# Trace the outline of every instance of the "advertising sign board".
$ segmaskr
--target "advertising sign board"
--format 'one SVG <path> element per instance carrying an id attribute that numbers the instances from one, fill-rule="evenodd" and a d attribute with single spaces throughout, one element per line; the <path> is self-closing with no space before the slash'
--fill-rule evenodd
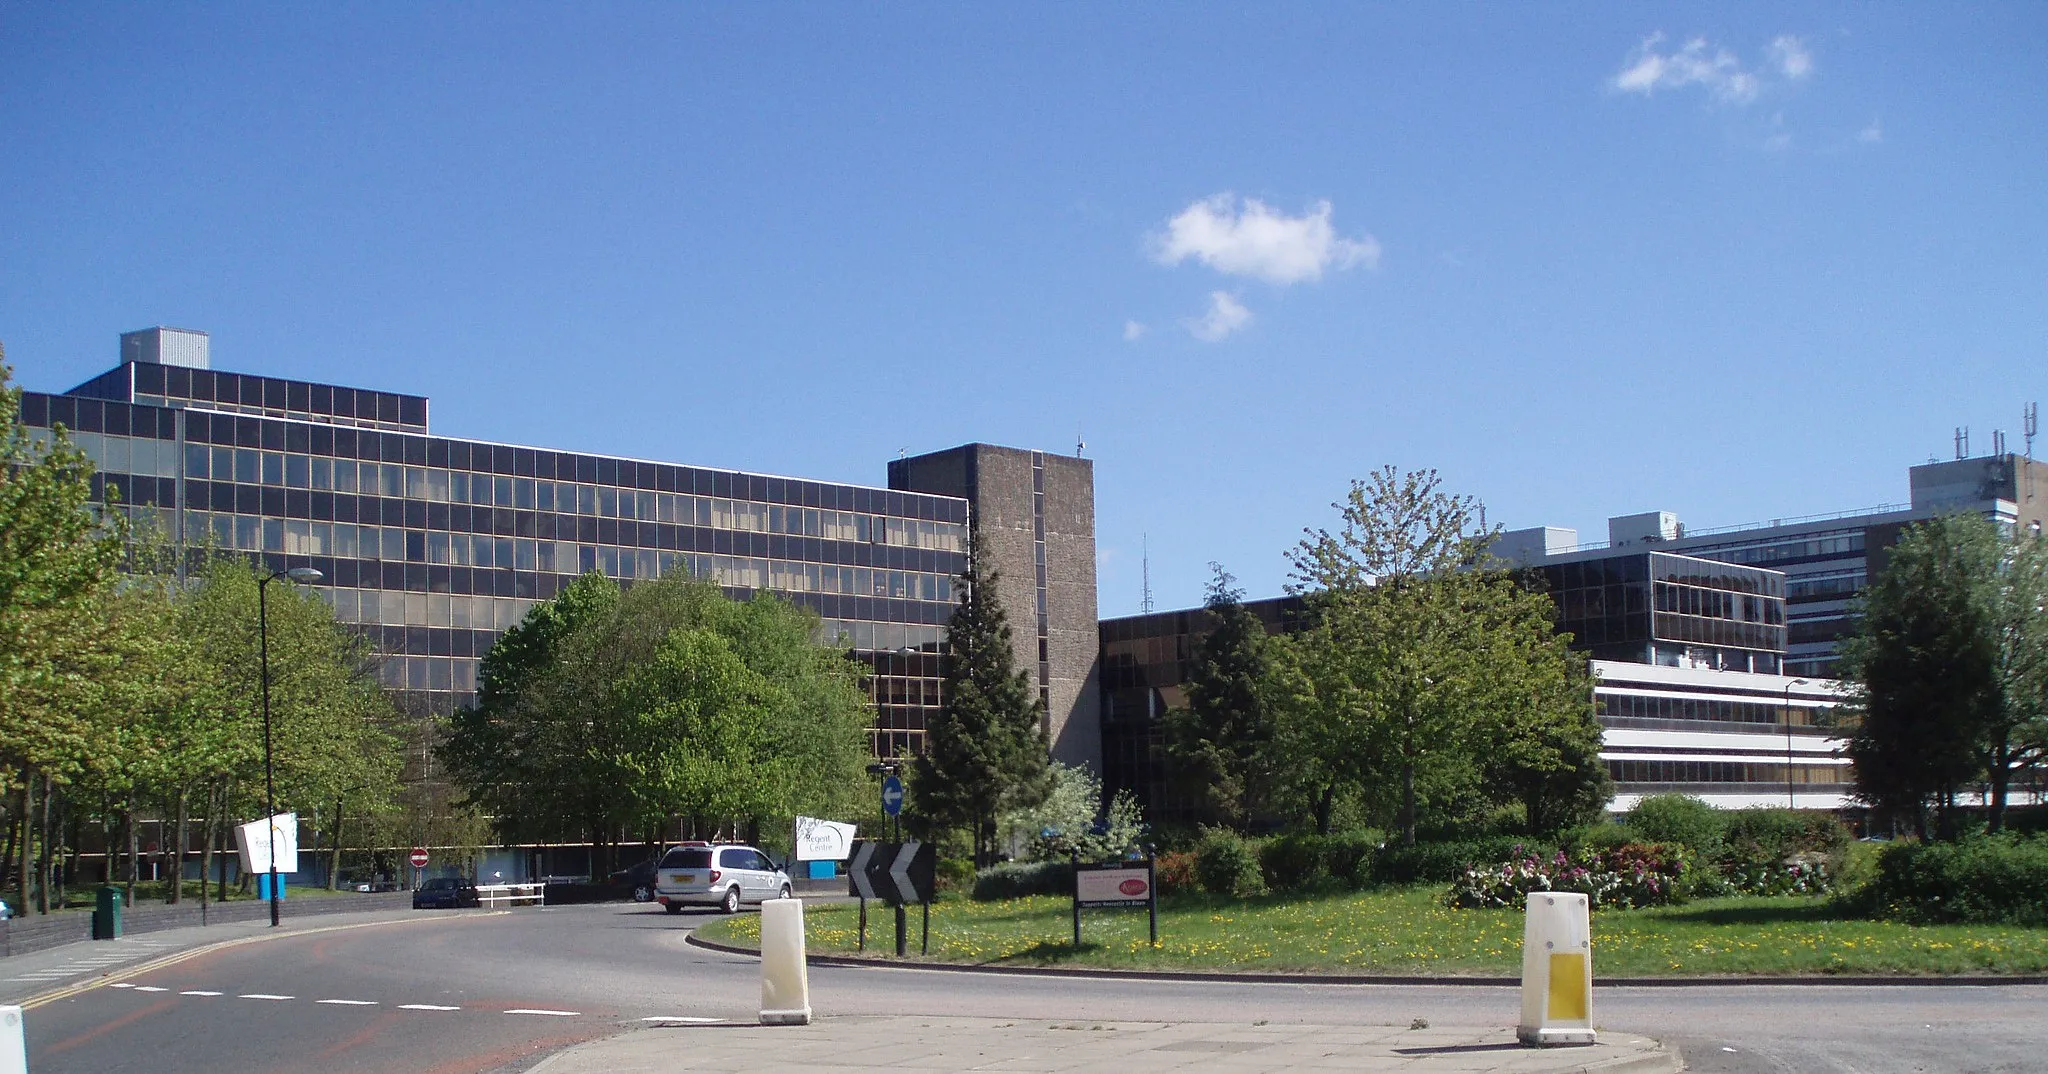
<path id="1" fill-rule="evenodd" d="M 1131 867 L 1092 868 L 1084 866 L 1076 871 L 1076 899 L 1084 907 L 1110 907 L 1141 908 L 1149 905 L 1152 883 L 1150 869 L 1145 862 Z"/>
<path id="2" fill-rule="evenodd" d="M 856 831 L 856 825 L 808 817 L 798 816 L 795 820 L 795 861 L 842 861 L 850 856 Z"/>
<path id="3" fill-rule="evenodd" d="M 241 869 L 249 874 L 266 874 L 271 871 L 271 839 L 276 838 L 276 871 L 283 875 L 299 872 L 298 851 L 298 823 L 295 813 L 281 813 L 264 820 L 253 821 L 234 828 Z"/>

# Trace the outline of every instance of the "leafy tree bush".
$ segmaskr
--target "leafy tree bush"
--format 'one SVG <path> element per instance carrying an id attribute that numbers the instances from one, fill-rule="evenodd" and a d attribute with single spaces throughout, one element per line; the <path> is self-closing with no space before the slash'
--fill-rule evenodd
<path id="1" fill-rule="evenodd" d="M 1952 843 L 1899 843 L 1885 848 L 1878 857 L 1876 875 L 1863 894 L 1867 907 L 1877 915 L 1916 924 L 1975 923 L 2038 926 L 2048 925 L 2048 838 L 2002 835 L 1975 837 Z"/>
<path id="2" fill-rule="evenodd" d="M 976 884 L 977 874 L 970 858 L 941 858 L 935 864 L 935 886 L 941 892 L 970 892 Z"/>
<path id="3" fill-rule="evenodd" d="M 1160 895 L 1172 895 L 1199 890 L 1196 874 L 1196 855 L 1191 851 L 1173 851 L 1160 854 L 1155 862 L 1155 881 Z"/>
<path id="4" fill-rule="evenodd" d="M 977 901 L 994 901 L 1036 895 L 1071 895 L 1074 889 L 1074 874 L 1071 861 L 1046 861 L 1042 862 L 1007 862 L 981 869 L 975 875 L 971 897 Z"/>
<path id="5" fill-rule="evenodd" d="M 1661 794 L 1642 798 L 1627 815 L 1627 826 L 1641 838 L 1652 842 L 1681 844 L 1704 857 L 1717 855 L 1723 846 L 1726 826 L 1726 814 L 1694 796 L 1679 794 Z"/>
<path id="6" fill-rule="evenodd" d="M 1470 868 L 1489 865 L 1524 856 L 1535 855 L 1547 860 L 1555 855 L 1557 847 L 1519 838 L 1503 836 L 1453 842 L 1419 843 L 1412 846 L 1389 845 L 1379 850 L 1373 860 L 1373 878 L 1380 884 L 1447 883 L 1458 879 Z"/>
<path id="7" fill-rule="evenodd" d="M 1373 884 L 1373 860 L 1385 838 L 1377 830 L 1362 830 L 1353 832 L 1324 835 L 1298 833 L 1281 836 L 1267 841 L 1259 848 L 1260 864 L 1268 887 L 1275 890 L 1307 890 L 1326 885 L 1337 885 L 1358 890 Z"/>
<path id="8" fill-rule="evenodd" d="M 1266 888 L 1256 845 L 1228 829 L 1216 828 L 1207 830 L 1196 851 L 1196 878 L 1201 889 L 1212 894 L 1243 898 L 1266 893 Z"/>
<path id="9" fill-rule="evenodd" d="M 1141 808 L 1129 790 L 1121 790 L 1103 810 L 1101 781 L 1085 768 L 1054 762 L 1050 765 L 1051 791 L 1043 801 L 1031 806 L 1006 810 L 998 819 L 999 838 L 1013 856 L 1034 861 L 1065 859 L 1076 854 L 1089 861 L 1117 858 L 1141 849 L 1147 835 Z"/>

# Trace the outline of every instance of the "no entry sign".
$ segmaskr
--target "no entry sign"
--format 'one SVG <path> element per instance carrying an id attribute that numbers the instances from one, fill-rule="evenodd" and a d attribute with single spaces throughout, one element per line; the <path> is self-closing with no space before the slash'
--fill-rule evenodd
<path id="1" fill-rule="evenodd" d="M 416 847 L 411 852 L 409 859 L 410 864 L 415 868 L 424 868 L 428 864 L 429 856 L 425 848 Z"/>

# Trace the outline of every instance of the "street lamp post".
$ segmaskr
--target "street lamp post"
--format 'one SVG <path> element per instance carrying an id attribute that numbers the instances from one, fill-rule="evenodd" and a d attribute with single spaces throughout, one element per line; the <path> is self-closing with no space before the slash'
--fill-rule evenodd
<path id="1" fill-rule="evenodd" d="M 272 737 L 272 722 L 270 696 L 270 674 L 267 650 L 267 585 L 281 577 L 300 582 L 320 581 L 325 575 L 310 566 L 272 572 L 259 581 L 259 644 L 262 706 L 263 710 L 267 840 L 269 859 L 268 865 L 270 922 L 272 927 L 280 925 L 281 903 L 276 843 L 277 838 Z"/>
<path id="2" fill-rule="evenodd" d="M 1796 808 L 1794 793 L 1794 778 L 1793 729 L 1791 703 L 1791 691 L 1794 686 L 1808 684 L 1809 680 L 1797 678 L 1787 682 L 1784 688 L 1784 701 L 1783 716 L 1786 740 L 1786 778 L 1788 801 L 1788 808 Z"/>

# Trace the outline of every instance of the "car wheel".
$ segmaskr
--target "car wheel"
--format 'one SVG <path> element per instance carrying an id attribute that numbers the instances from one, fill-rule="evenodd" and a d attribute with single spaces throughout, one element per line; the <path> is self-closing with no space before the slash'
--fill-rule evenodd
<path id="1" fill-rule="evenodd" d="M 738 912 L 741 901 L 739 886 L 735 884 L 728 888 L 720 904 L 721 911 L 726 914 L 732 914 Z"/>
<path id="2" fill-rule="evenodd" d="M 784 899 L 788 899 L 792 897 L 792 885 L 785 883 L 781 886 L 780 893 L 780 898 Z"/>
<path id="3" fill-rule="evenodd" d="M 669 903 L 664 905 L 668 914 L 679 914 L 683 907 L 677 903 Z"/>
<path id="4" fill-rule="evenodd" d="M 633 901 L 643 903 L 652 901 L 655 896 L 650 885 L 641 885 L 635 887 L 632 894 Z"/>

